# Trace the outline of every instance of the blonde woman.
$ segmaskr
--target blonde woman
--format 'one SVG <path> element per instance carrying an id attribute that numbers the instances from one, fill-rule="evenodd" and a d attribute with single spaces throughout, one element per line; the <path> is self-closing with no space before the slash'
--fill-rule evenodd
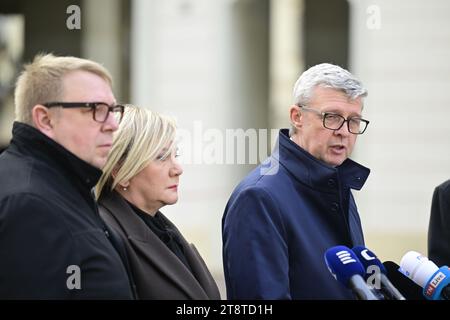
<path id="1" fill-rule="evenodd" d="M 205 263 L 193 245 L 188 243 L 179 231 L 159 210 L 164 206 L 177 203 L 179 179 L 183 171 L 176 158 L 177 154 L 175 140 L 176 128 L 174 122 L 168 118 L 145 109 L 128 105 L 118 130 L 115 135 L 112 149 L 103 173 L 96 188 L 101 216 L 107 224 L 116 230 L 126 242 L 127 251 L 139 299 L 220 299 L 219 291 Z"/>

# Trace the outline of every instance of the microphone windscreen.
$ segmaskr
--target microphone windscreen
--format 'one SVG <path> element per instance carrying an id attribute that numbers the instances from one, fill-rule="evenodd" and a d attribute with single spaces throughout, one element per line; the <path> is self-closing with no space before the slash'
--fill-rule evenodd
<path id="1" fill-rule="evenodd" d="M 349 287 L 349 282 L 351 278 L 356 275 L 361 275 L 359 276 L 364 277 L 365 272 L 363 267 L 361 263 L 353 252 L 348 247 L 344 246 L 336 246 L 331 248 L 326 251 L 324 257 L 329 270 L 335 277 L 338 281 Z"/>
<path id="2" fill-rule="evenodd" d="M 386 274 L 387 272 L 384 266 L 374 253 L 364 246 L 354 246 L 352 250 L 356 255 L 366 271 L 367 272 L 369 266 L 373 266 L 373 265 L 377 266 L 380 270 L 381 273 Z"/>
<path id="3" fill-rule="evenodd" d="M 426 300 L 422 293 L 423 289 L 406 276 L 402 274 L 399 270 L 400 266 L 395 263 L 391 261 L 387 261 L 383 263 L 386 270 L 386 274 L 389 279 L 394 286 L 400 291 L 407 300 Z"/>
<path id="4" fill-rule="evenodd" d="M 400 262 L 400 266 L 404 274 L 411 279 L 417 284 L 423 288 L 427 285 L 428 281 L 439 268 L 431 261 L 426 257 L 419 253 L 414 251 L 408 251 L 402 258 Z"/>

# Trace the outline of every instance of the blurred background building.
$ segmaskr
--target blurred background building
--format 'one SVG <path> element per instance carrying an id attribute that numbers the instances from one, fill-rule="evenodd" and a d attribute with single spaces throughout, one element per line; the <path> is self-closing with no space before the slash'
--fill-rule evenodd
<path id="1" fill-rule="evenodd" d="M 320 62 L 330 62 L 347 68 L 361 79 L 369 91 L 363 114 L 371 122 L 367 132 L 358 139 L 353 159 L 371 168 L 372 172 L 363 190 L 355 193 L 366 236 L 366 244 L 383 260 L 398 261 L 407 250 L 415 250 L 426 254 L 426 237 L 432 192 L 435 186 L 450 177 L 450 62 L 450 2 L 445 0 L 426 1 L 422 0 L 162 0 L 3 0 L 0 4 L 0 149 L 8 144 L 14 116 L 12 93 L 21 64 L 30 60 L 38 52 L 80 56 L 103 63 L 114 76 L 114 90 L 118 101 L 131 103 L 174 116 L 182 133 L 180 142 L 184 172 L 181 181 L 179 203 L 163 210 L 198 248 L 224 291 L 221 252 L 221 217 L 227 200 L 234 187 L 255 164 L 248 153 L 245 162 L 236 161 L 239 145 L 233 132 L 248 132 L 244 150 L 253 150 L 250 131 L 265 134 L 271 140 L 270 130 L 289 126 L 288 117 L 292 88 L 297 78 L 307 68 Z M 224 161 L 232 149 L 234 161 Z M 260 143 L 257 152 L 265 152 Z"/>

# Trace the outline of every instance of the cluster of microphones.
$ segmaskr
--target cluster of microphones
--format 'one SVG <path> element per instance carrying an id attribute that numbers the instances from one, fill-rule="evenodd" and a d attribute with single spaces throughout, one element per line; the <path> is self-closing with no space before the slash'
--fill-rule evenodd
<path id="1" fill-rule="evenodd" d="M 401 260 L 400 266 L 393 262 L 389 261 L 382 263 L 373 252 L 363 246 L 357 246 L 352 249 L 345 246 L 336 246 L 327 250 L 324 255 L 327 266 L 333 276 L 341 283 L 351 290 L 359 300 L 450 300 L 450 268 L 446 266 L 439 267 L 426 257 L 415 251 L 408 251 Z"/>

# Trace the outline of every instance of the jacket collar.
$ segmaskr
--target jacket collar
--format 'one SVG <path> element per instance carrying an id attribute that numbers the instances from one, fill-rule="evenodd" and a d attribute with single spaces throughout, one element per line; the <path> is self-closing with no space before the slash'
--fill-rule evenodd
<path id="1" fill-rule="evenodd" d="M 12 131 L 13 135 L 11 142 L 12 148 L 17 150 L 22 154 L 27 155 L 44 162 L 49 166 L 55 169 L 59 172 L 64 172 L 69 179 L 85 190 L 89 190 L 93 188 L 102 174 L 102 171 L 82 160 L 53 140 L 45 135 L 35 128 L 29 125 L 19 122 L 14 122 Z"/>
<path id="2" fill-rule="evenodd" d="M 332 167 L 317 159 L 299 146 L 295 142 L 291 140 L 288 133 L 288 129 L 280 129 L 279 138 L 277 146 L 279 149 L 274 151 L 274 157 L 279 159 L 281 165 L 285 167 L 291 174 L 303 183 L 307 184 L 311 187 L 330 192 L 335 191 L 338 183 L 342 186 L 353 189 L 360 190 L 364 184 L 371 170 L 350 159 L 346 159 L 339 167 Z"/>

